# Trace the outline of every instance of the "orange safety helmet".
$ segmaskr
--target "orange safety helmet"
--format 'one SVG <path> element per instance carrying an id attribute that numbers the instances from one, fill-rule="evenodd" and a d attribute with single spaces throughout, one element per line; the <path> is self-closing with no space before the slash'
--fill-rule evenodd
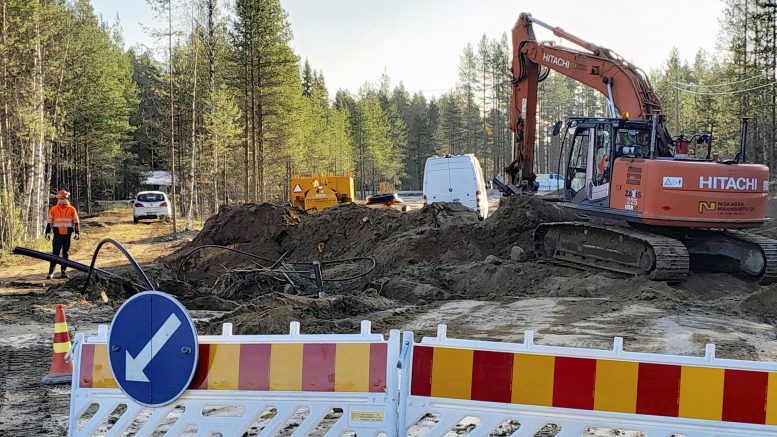
<path id="1" fill-rule="evenodd" d="M 57 192 L 56 197 L 58 199 L 68 199 L 70 195 L 70 193 L 64 189 Z"/>

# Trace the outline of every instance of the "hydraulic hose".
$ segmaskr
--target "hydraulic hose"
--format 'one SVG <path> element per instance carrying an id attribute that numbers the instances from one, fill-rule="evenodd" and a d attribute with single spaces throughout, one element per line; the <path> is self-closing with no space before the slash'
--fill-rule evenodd
<path id="1" fill-rule="evenodd" d="M 104 244 L 109 243 L 113 245 L 120 250 L 134 268 L 138 274 L 143 280 L 149 291 L 155 290 L 155 287 L 137 262 L 120 243 L 110 238 L 101 239 L 96 247 L 89 268 L 87 277 L 83 287 L 82 293 L 86 293 L 87 288 L 93 271 L 95 270 L 94 266 L 99 252 Z"/>

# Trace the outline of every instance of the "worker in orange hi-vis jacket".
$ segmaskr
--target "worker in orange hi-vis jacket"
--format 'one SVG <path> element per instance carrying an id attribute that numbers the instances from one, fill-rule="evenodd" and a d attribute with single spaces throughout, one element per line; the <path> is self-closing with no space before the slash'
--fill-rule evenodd
<path id="1" fill-rule="evenodd" d="M 71 235 L 75 234 L 74 238 L 78 240 L 80 237 L 78 213 L 75 208 L 71 206 L 68 200 L 70 193 L 63 189 L 56 194 L 57 204 L 51 207 L 48 213 L 45 235 L 46 239 L 50 241 L 52 229 L 54 233 L 53 242 L 53 254 L 68 259 L 71 239 Z M 53 279 L 54 273 L 57 262 L 51 262 L 48 274 L 47 279 Z M 64 265 L 61 268 L 61 278 L 69 278 Z"/>

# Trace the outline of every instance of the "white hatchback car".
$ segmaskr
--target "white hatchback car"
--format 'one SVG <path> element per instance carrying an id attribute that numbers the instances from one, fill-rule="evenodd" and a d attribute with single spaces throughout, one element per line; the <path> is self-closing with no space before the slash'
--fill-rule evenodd
<path id="1" fill-rule="evenodd" d="M 167 221 L 171 218 L 171 208 L 169 200 L 164 192 L 156 191 L 139 192 L 133 202 L 133 221 L 137 224 L 142 219 L 161 219 Z"/>

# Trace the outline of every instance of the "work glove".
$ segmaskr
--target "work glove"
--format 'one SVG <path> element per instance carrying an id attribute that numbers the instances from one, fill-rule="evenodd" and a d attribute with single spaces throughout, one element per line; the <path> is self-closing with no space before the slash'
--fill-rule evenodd
<path id="1" fill-rule="evenodd" d="M 74 239 L 77 240 L 81 239 L 80 238 L 80 233 L 75 233 L 74 235 Z"/>
<path id="2" fill-rule="evenodd" d="M 51 238 L 50 233 L 45 233 L 45 239 L 48 241 L 50 241 Z"/>

